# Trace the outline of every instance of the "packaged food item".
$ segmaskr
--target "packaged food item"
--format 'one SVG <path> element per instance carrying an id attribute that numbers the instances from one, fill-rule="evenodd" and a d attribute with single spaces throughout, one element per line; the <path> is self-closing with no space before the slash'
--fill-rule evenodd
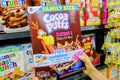
<path id="1" fill-rule="evenodd" d="M 23 53 L 24 47 L 20 45 L 16 45 L 14 46 L 4 46 L 0 47 L 0 80 L 25 80 L 25 76 L 24 61 L 24 54 Z"/>
<path id="2" fill-rule="evenodd" d="M 80 6 L 79 4 L 80 10 L 80 25 L 81 27 L 85 26 L 84 18 L 85 14 L 84 16 L 85 12 L 85 0 L 80 0 Z"/>
<path id="3" fill-rule="evenodd" d="M 32 80 L 32 76 L 35 75 L 34 63 L 33 58 L 33 53 L 32 44 L 30 43 L 25 43 L 27 44 L 23 44 L 24 48 L 24 59 L 25 67 L 24 65 L 26 76 L 26 80 Z"/>
<path id="4" fill-rule="evenodd" d="M 119 21 L 120 23 L 120 16 L 119 18 L 120 12 L 120 7 L 119 9 L 120 5 L 120 1 L 118 0 L 110 0 L 112 1 L 108 0 L 107 0 L 108 12 L 108 18 L 107 22 L 108 24 L 104 27 L 108 28 L 115 27 L 119 27 L 120 25 Z"/>
<path id="5" fill-rule="evenodd" d="M 95 34 L 93 33 L 89 33 L 91 34 L 86 34 L 82 35 L 82 46 L 84 50 L 84 51 L 89 57 L 91 61 L 94 65 L 96 65 L 100 64 L 100 55 L 95 51 L 96 47 L 95 40 Z"/>
<path id="6" fill-rule="evenodd" d="M 102 24 L 106 25 L 107 23 L 108 13 L 107 0 L 103 0 L 102 13 L 103 17 L 102 20 Z"/>
<path id="7" fill-rule="evenodd" d="M 18 32 L 27 31 L 29 30 L 28 22 L 28 18 L 27 7 L 32 5 L 32 0 L 1 0 L 0 5 L 0 26 L 3 32 L 8 33 Z"/>
<path id="8" fill-rule="evenodd" d="M 120 51 L 120 44 L 118 43 L 107 43 L 105 44 L 106 52 L 106 56 L 105 63 L 108 64 L 112 63 L 116 64 L 120 64 L 120 53 L 119 55 Z"/>
<path id="9" fill-rule="evenodd" d="M 99 70 L 106 78 L 107 76 L 107 68 L 105 68 L 100 70 Z"/>
<path id="10" fill-rule="evenodd" d="M 43 78 L 51 76 L 55 73 L 59 74 L 60 76 L 64 76 L 68 73 L 70 74 L 71 72 L 78 71 L 84 68 L 83 66 L 83 62 L 78 59 L 78 55 L 83 55 L 83 51 L 81 48 L 81 43 L 80 45 L 81 39 L 81 33 L 79 20 L 78 16 L 79 16 L 78 8 L 79 9 L 77 5 L 66 5 L 64 6 L 50 6 L 30 7 L 28 8 L 30 24 L 30 30 L 32 42 L 34 56 L 34 60 L 35 66 L 36 76 L 40 78 L 40 79 Z"/>
<path id="11" fill-rule="evenodd" d="M 112 65 L 108 67 L 108 73 L 107 71 L 108 77 L 107 76 L 108 80 L 117 80 L 118 78 L 118 66 L 114 65 Z"/>
<path id="12" fill-rule="evenodd" d="M 80 20 L 80 25 L 81 27 L 84 26 L 84 17 L 85 5 L 85 0 L 65 0 L 65 4 L 69 5 L 70 4 L 77 4 L 79 7 L 80 14 L 79 12 L 80 16 L 79 14 Z"/>
<path id="13" fill-rule="evenodd" d="M 34 0 L 34 5 L 37 6 L 53 6 L 65 4 L 65 1 L 63 0 Z"/>
<path id="14" fill-rule="evenodd" d="M 119 80 L 120 80 L 120 66 L 119 66 L 118 70 L 119 68 L 118 73 L 119 71 L 118 76 L 119 74 L 118 79 Z"/>
<path id="15" fill-rule="evenodd" d="M 110 37 L 113 39 L 117 38 L 118 40 L 120 37 L 120 28 L 112 28 L 114 29 L 110 29 Z"/>
<path id="16" fill-rule="evenodd" d="M 86 0 L 86 2 L 85 9 L 86 7 L 85 12 L 85 22 L 86 26 L 91 26 L 100 25 L 101 23 L 101 12 L 102 4 L 102 0 Z"/>

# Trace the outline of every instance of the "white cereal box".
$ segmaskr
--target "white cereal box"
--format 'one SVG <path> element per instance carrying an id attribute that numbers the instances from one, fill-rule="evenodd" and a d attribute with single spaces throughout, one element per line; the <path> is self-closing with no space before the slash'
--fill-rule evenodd
<path id="1" fill-rule="evenodd" d="M 6 46 L 7 47 L 3 46 L 5 47 L 0 47 L 0 80 L 25 80 L 25 74 L 24 63 L 23 59 L 24 61 L 23 48 L 24 50 L 23 46 L 19 45 L 14 45 L 16 46 L 8 46 L 10 47 Z"/>
<path id="2" fill-rule="evenodd" d="M 33 78 L 31 77 L 35 74 L 34 67 L 33 61 L 34 63 L 33 58 L 33 52 L 31 43 L 22 44 L 24 45 L 24 50 L 25 64 L 25 68 L 26 76 L 26 80 L 29 80 Z"/>

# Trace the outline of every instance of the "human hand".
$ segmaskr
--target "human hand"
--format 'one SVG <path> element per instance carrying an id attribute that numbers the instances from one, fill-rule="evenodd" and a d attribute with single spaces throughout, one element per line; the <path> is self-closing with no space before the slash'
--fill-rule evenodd
<path id="1" fill-rule="evenodd" d="M 84 55 L 82 56 L 78 56 L 80 60 L 82 60 L 84 62 L 86 69 L 82 71 L 87 75 L 92 74 L 92 71 L 96 69 L 95 68 L 93 64 L 91 62 L 88 56 L 84 53 Z"/>
<path id="2" fill-rule="evenodd" d="M 40 80 L 34 75 L 33 75 L 32 80 Z"/>

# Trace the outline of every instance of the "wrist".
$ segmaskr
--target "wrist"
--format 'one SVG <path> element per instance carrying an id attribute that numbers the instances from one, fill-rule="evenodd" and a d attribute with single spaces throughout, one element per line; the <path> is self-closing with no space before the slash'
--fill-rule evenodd
<path id="1" fill-rule="evenodd" d="M 94 66 L 89 73 L 90 74 L 87 74 L 92 80 L 94 80 L 94 79 L 96 76 L 98 73 L 98 71 Z M 93 78 L 93 79 L 92 79 L 92 78 Z"/>
<path id="2" fill-rule="evenodd" d="M 92 65 L 91 65 L 88 72 L 89 73 L 85 73 L 89 76 L 93 76 L 91 75 L 97 71 L 95 67 Z"/>

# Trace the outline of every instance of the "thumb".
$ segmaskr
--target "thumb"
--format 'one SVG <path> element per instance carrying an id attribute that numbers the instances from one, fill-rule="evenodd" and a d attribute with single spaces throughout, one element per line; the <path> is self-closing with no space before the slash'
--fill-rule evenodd
<path id="1" fill-rule="evenodd" d="M 40 80 L 34 75 L 33 75 L 32 80 Z"/>
<path id="2" fill-rule="evenodd" d="M 84 62 L 85 62 L 86 59 L 84 58 L 84 54 L 83 56 L 78 56 L 78 58 Z"/>

